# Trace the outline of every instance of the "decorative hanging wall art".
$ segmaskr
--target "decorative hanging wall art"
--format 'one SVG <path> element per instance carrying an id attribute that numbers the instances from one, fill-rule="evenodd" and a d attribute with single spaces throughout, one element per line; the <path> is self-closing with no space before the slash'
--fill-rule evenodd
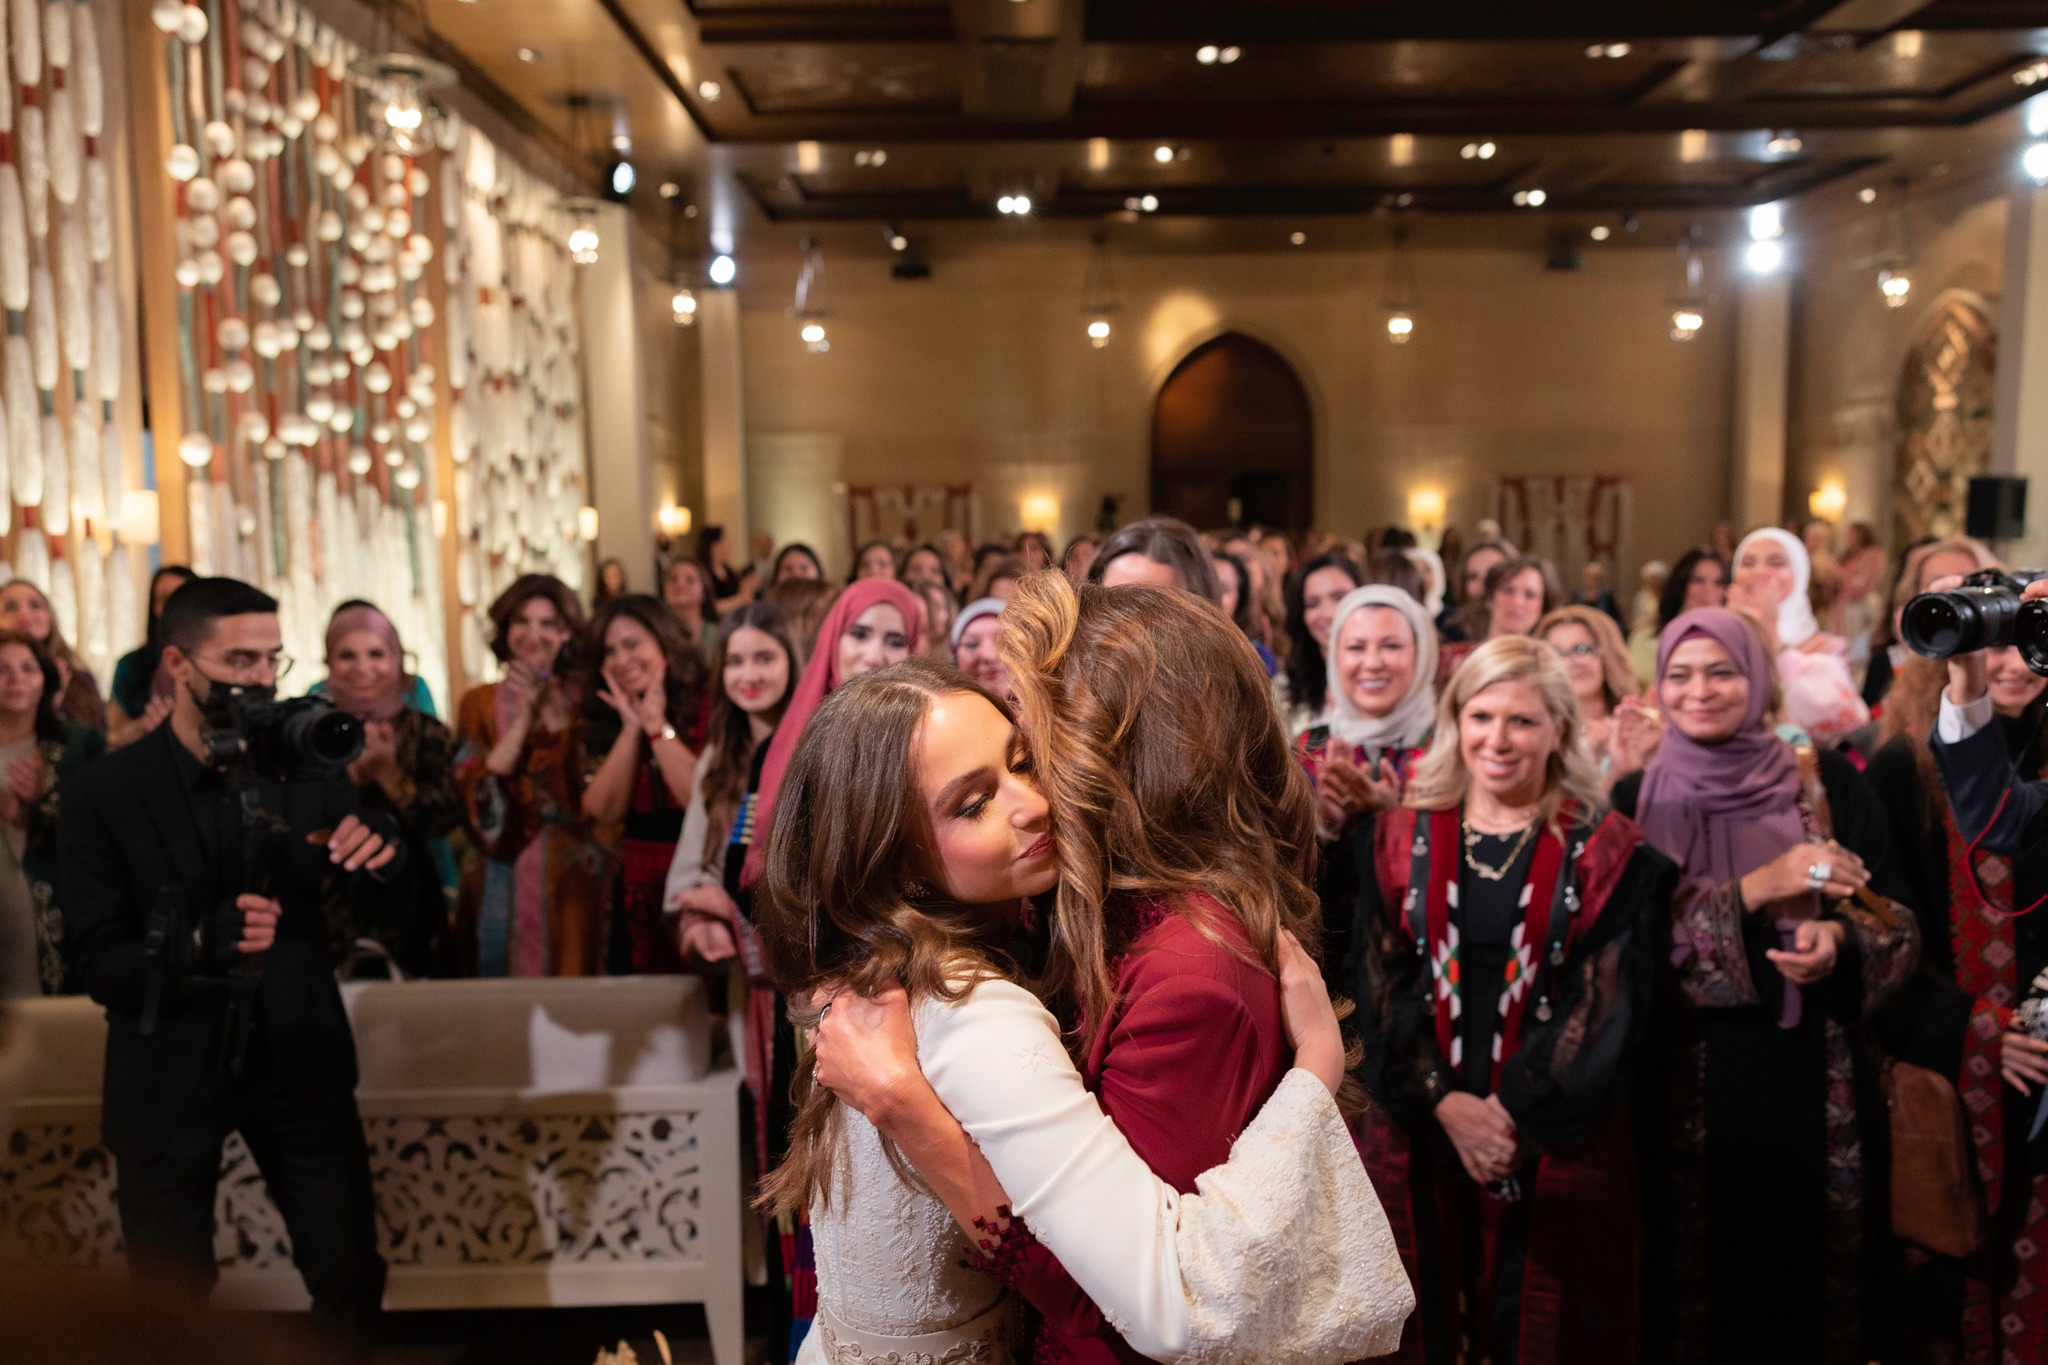
<path id="1" fill-rule="evenodd" d="M 175 208 L 179 456 L 188 469 L 184 510 L 192 566 L 257 582 L 280 599 L 287 651 L 317 675 L 328 615 L 344 599 L 369 598 L 389 614 L 445 708 L 453 646 L 472 680 L 492 671 L 476 620 L 495 588 L 527 568 L 555 572 L 580 585 L 584 547 L 575 537 L 584 480 L 580 384 L 565 214 L 557 197 L 457 118 L 435 109 L 402 136 L 363 77 L 362 53 L 291 0 L 155 0 L 171 117 L 162 164 Z M 443 581 L 443 538 L 454 536 L 463 625 L 453 643 Z"/>
<path id="2" fill-rule="evenodd" d="M 109 176 L 102 152 L 108 102 L 93 9 L 85 0 L 8 0 L 0 12 L 0 44 L 6 74 L 0 78 L 0 300 L 7 322 L 0 348 L 0 528 L 10 552 L 0 574 L 32 581 L 48 596 L 59 632 L 106 686 L 116 654 L 140 637 L 133 568 L 127 548 L 114 542 L 126 480 L 123 442 L 114 415 L 122 384 L 122 312 L 116 303 Z"/>

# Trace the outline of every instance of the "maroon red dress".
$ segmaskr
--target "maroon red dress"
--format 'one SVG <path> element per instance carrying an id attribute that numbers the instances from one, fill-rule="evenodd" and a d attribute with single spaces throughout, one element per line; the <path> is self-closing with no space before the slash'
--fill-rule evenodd
<path id="1" fill-rule="evenodd" d="M 1175 906 L 1163 900 L 1139 905 L 1139 932 L 1116 966 L 1117 1006 L 1082 1062 L 1083 1078 L 1138 1154 L 1158 1176 L 1183 1193 L 1194 1193 L 1197 1174 L 1226 1162 L 1232 1145 L 1293 1065 L 1282 1019 L 1278 982 L 1260 961 L 1237 917 L 1208 896 L 1194 896 Z M 986 1268 L 1026 1298 L 1043 1318 L 1035 1356 L 1041 1362 L 1140 1362 L 1147 1359 L 1127 1346 L 1053 1255 L 1030 1237 L 1027 1224 L 1018 1222 Z"/>

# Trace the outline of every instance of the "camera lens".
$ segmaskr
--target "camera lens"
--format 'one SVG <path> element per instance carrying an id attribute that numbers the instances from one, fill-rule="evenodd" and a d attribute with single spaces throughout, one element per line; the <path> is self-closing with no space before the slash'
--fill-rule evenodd
<path id="1" fill-rule="evenodd" d="M 362 724 L 355 715 L 339 709 L 322 711 L 311 717 L 304 736 L 305 750 L 317 761 L 337 767 L 346 766 L 361 754 L 364 743 Z"/>
<path id="2" fill-rule="evenodd" d="M 2013 634 L 2013 642 L 2027 666 L 2036 674 L 2048 676 L 2048 600 L 2034 600 L 2022 604 L 2017 613 Z"/>
<path id="3" fill-rule="evenodd" d="M 1981 633 L 1981 618 L 1974 605 L 1959 592 L 1924 593 L 1911 599 L 1901 616 L 1901 633 L 1912 651 L 1925 657 L 1941 659 L 1982 647 L 1973 637 Z"/>

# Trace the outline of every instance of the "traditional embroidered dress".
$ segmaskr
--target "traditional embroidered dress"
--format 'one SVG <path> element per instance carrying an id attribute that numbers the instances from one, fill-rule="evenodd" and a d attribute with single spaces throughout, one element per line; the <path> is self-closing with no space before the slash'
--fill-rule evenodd
<path id="1" fill-rule="evenodd" d="M 1323 912 L 1322 960 L 1325 978 L 1334 993 L 1347 993 L 1350 988 L 1347 970 L 1354 950 L 1353 919 L 1361 885 L 1373 876 L 1375 817 L 1370 811 L 1351 821 L 1335 840 L 1324 843 L 1317 871 L 1317 889 Z M 1348 747 L 1350 762 L 1370 773 L 1382 757 L 1391 760 L 1402 791 L 1428 743 L 1426 735 L 1418 747 L 1394 749 L 1376 755 L 1360 745 L 1338 746 L 1338 753 Z M 1317 782 L 1333 742 L 1328 725 L 1318 725 L 1305 732 L 1297 744 L 1298 755 L 1312 783 Z"/>
<path id="2" fill-rule="evenodd" d="M 1901 736 L 1879 751 L 1870 764 L 1870 780 L 1889 810 L 1916 895 L 1927 970 L 1914 978 L 1878 1020 L 1887 1051 L 1952 1078 L 1964 1107 L 1979 1178 L 1993 1230 L 1987 1246 L 1967 1262 L 1907 1250 L 1916 1313 L 1935 1337 L 1957 1341 L 1963 1365 L 2011 1365 L 2048 1359 L 2048 1141 L 2030 1145 L 2029 1134 L 2040 1099 L 2011 1090 L 2000 1072 L 2000 1043 L 2030 982 L 2048 965 L 2048 906 L 2028 910 L 2048 888 L 2048 879 L 2031 861 L 1968 846 L 1937 782 L 1931 791 L 1916 743 Z M 2019 720 L 1999 719 L 2009 757 L 2030 777 L 2040 772 L 2035 710 Z"/>
<path id="3" fill-rule="evenodd" d="M 501 683 L 474 688 L 461 699 L 456 730 L 461 743 L 455 770 L 471 836 L 482 855 L 480 869 L 464 878 L 463 917 L 474 930 L 479 976 L 593 975 L 599 972 L 602 893 L 609 856 L 582 810 L 581 737 L 584 724 L 579 708 L 571 705 L 569 723 L 556 732 L 534 723 L 517 772 L 503 779 L 486 770 L 485 759 L 511 717 L 500 701 Z"/>
<path id="4" fill-rule="evenodd" d="M 1521 839 L 1479 840 L 1466 859 L 1459 811 L 1393 811 L 1378 819 L 1374 869 L 1358 904 L 1355 991 L 1367 1054 L 1360 1074 L 1380 1105 L 1358 1137 L 1422 1301 L 1396 1357 L 1404 1361 L 1515 1360 L 1530 1365 L 1632 1361 L 1637 1355 L 1640 1248 L 1636 1165 L 1624 1089 L 1645 1030 L 1658 922 L 1675 874 L 1625 817 L 1606 815 L 1587 827 L 1568 808 L 1558 826 Z M 1451 1091 L 1496 1096 L 1516 1122 L 1521 1157 L 1513 1179 L 1479 1188 L 1432 1112 Z"/>

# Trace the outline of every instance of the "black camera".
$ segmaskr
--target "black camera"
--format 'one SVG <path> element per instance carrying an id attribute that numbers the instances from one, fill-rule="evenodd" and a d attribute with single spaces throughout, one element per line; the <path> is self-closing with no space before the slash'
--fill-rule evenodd
<path id="1" fill-rule="evenodd" d="M 1991 648 L 2016 646 L 2030 670 L 2048 676 L 2048 600 L 2021 602 L 2022 589 L 2048 574 L 2040 570 L 2005 571 L 1987 568 L 1968 576 L 1957 589 L 1918 594 L 1905 605 L 1900 626 L 1904 642 L 1914 653 L 1939 660 Z"/>
<path id="2" fill-rule="evenodd" d="M 342 771 L 359 757 L 365 744 L 361 720 L 318 696 L 279 701 L 268 695 L 268 689 L 233 687 L 214 683 L 203 714 L 202 735 L 213 767 L 267 782 L 288 783 L 319 779 Z"/>

